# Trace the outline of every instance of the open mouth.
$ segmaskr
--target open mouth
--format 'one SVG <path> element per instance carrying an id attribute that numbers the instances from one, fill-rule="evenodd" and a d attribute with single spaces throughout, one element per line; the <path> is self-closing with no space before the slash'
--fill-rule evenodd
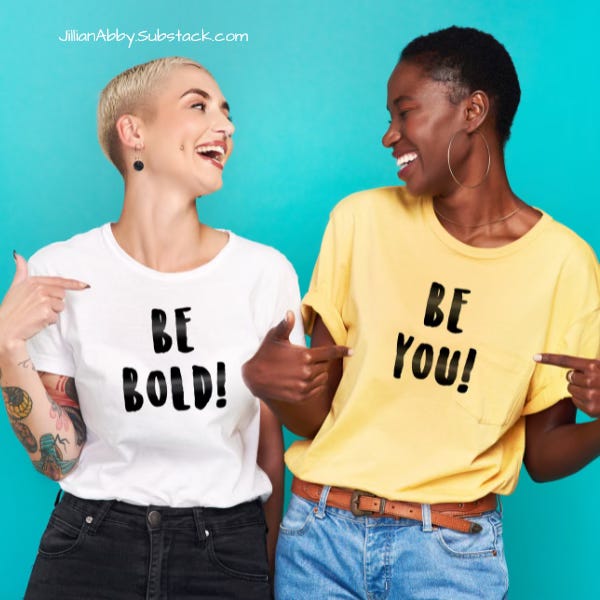
<path id="1" fill-rule="evenodd" d="M 418 157 L 417 153 L 413 152 L 409 152 L 404 154 L 397 158 L 397 165 L 400 171 L 401 171 L 414 161 Z"/>
<path id="2" fill-rule="evenodd" d="M 218 168 L 223 169 L 225 158 L 225 149 L 223 146 L 214 144 L 207 144 L 195 148 L 197 154 L 204 159 L 208 160 Z"/>

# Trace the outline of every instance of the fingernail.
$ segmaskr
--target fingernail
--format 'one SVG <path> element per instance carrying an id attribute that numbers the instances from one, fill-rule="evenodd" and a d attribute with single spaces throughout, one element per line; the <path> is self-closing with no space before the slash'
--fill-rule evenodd
<path id="1" fill-rule="evenodd" d="M 17 257 L 16 250 L 13 250 L 13 260 L 14 258 L 15 262 Z"/>
<path id="2" fill-rule="evenodd" d="M 91 287 L 90 285 L 82 282 L 80 282 L 82 289 L 87 289 Z"/>
<path id="3" fill-rule="evenodd" d="M 541 361 L 542 359 L 542 355 L 540 354 L 534 354 L 533 356 L 533 360 L 537 362 Z"/>
<path id="4" fill-rule="evenodd" d="M 349 348 L 348 348 L 347 352 L 347 356 L 352 356 L 354 353 L 353 349 Z"/>

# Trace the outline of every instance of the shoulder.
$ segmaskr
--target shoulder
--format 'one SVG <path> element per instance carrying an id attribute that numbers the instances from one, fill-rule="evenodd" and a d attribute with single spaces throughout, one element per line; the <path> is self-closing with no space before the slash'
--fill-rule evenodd
<path id="1" fill-rule="evenodd" d="M 376 217 L 402 213 L 409 213 L 415 210 L 421 204 L 421 199 L 410 194 L 404 186 L 388 186 L 355 192 L 341 200 L 333 209 L 331 213 L 331 218 L 341 220 L 356 216 L 372 216 Z"/>
<path id="2" fill-rule="evenodd" d="M 294 267 L 284 254 L 275 248 L 271 246 L 251 240 L 233 233 L 229 232 L 238 255 L 244 259 L 241 262 L 245 268 L 261 272 L 271 270 L 279 273 L 283 272 L 297 276 Z"/>
<path id="3" fill-rule="evenodd" d="M 61 268 L 67 268 L 75 264 L 79 264 L 88 260 L 90 254 L 97 257 L 102 238 L 102 227 L 98 227 L 89 231 L 75 235 L 67 240 L 54 242 L 40 249 L 31 256 L 28 262 L 30 269 L 40 274 L 60 274 Z"/>
<path id="4" fill-rule="evenodd" d="M 544 217 L 547 221 L 546 226 L 541 237 L 542 243 L 548 248 L 552 255 L 566 262 L 577 261 L 581 261 L 597 267 L 598 261 L 592 246 L 571 229 L 565 225 L 555 220 L 545 212 Z"/>

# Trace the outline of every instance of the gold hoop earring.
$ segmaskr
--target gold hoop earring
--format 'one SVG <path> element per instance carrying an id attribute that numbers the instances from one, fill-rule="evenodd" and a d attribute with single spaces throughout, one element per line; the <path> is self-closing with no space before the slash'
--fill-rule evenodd
<path id="1" fill-rule="evenodd" d="M 482 178 L 479 182 L 473 185 L 468 185 L 461 182 L 458 179 L 455 175 L 452 169 L 450 159 L 451 148 L 456 135 L 463 130 L 459 130 L 451 136 L 448 144 L 447 155 L 447 163 L 449 171 L 455 183 L 461 187 L 468 189 L 473 189 L 478 187 L 484 183 L 489 174 L 491 166 L 491 152 L 487 140 L 482 132 L 476 129 L 473 133 L 479 134 L 483 140 L 486 148 L 488 157 L 487 166 Z"/>

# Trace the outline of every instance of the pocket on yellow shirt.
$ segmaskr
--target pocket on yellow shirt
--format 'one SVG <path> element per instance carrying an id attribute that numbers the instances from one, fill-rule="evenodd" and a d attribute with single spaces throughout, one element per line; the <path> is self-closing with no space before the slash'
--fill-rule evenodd
<path id="1" fill-rule="evenodd" d="M 475 345 L 477 355 L 464 393 L 459 392 L 456 385 L 454 395 L 456 402 L 480 424 L 493 425 L 501 427 L 515 422 L 521 414 L 525 402 L 530 381 L 536 364 L 531 357 L 485 344 Z"/>

